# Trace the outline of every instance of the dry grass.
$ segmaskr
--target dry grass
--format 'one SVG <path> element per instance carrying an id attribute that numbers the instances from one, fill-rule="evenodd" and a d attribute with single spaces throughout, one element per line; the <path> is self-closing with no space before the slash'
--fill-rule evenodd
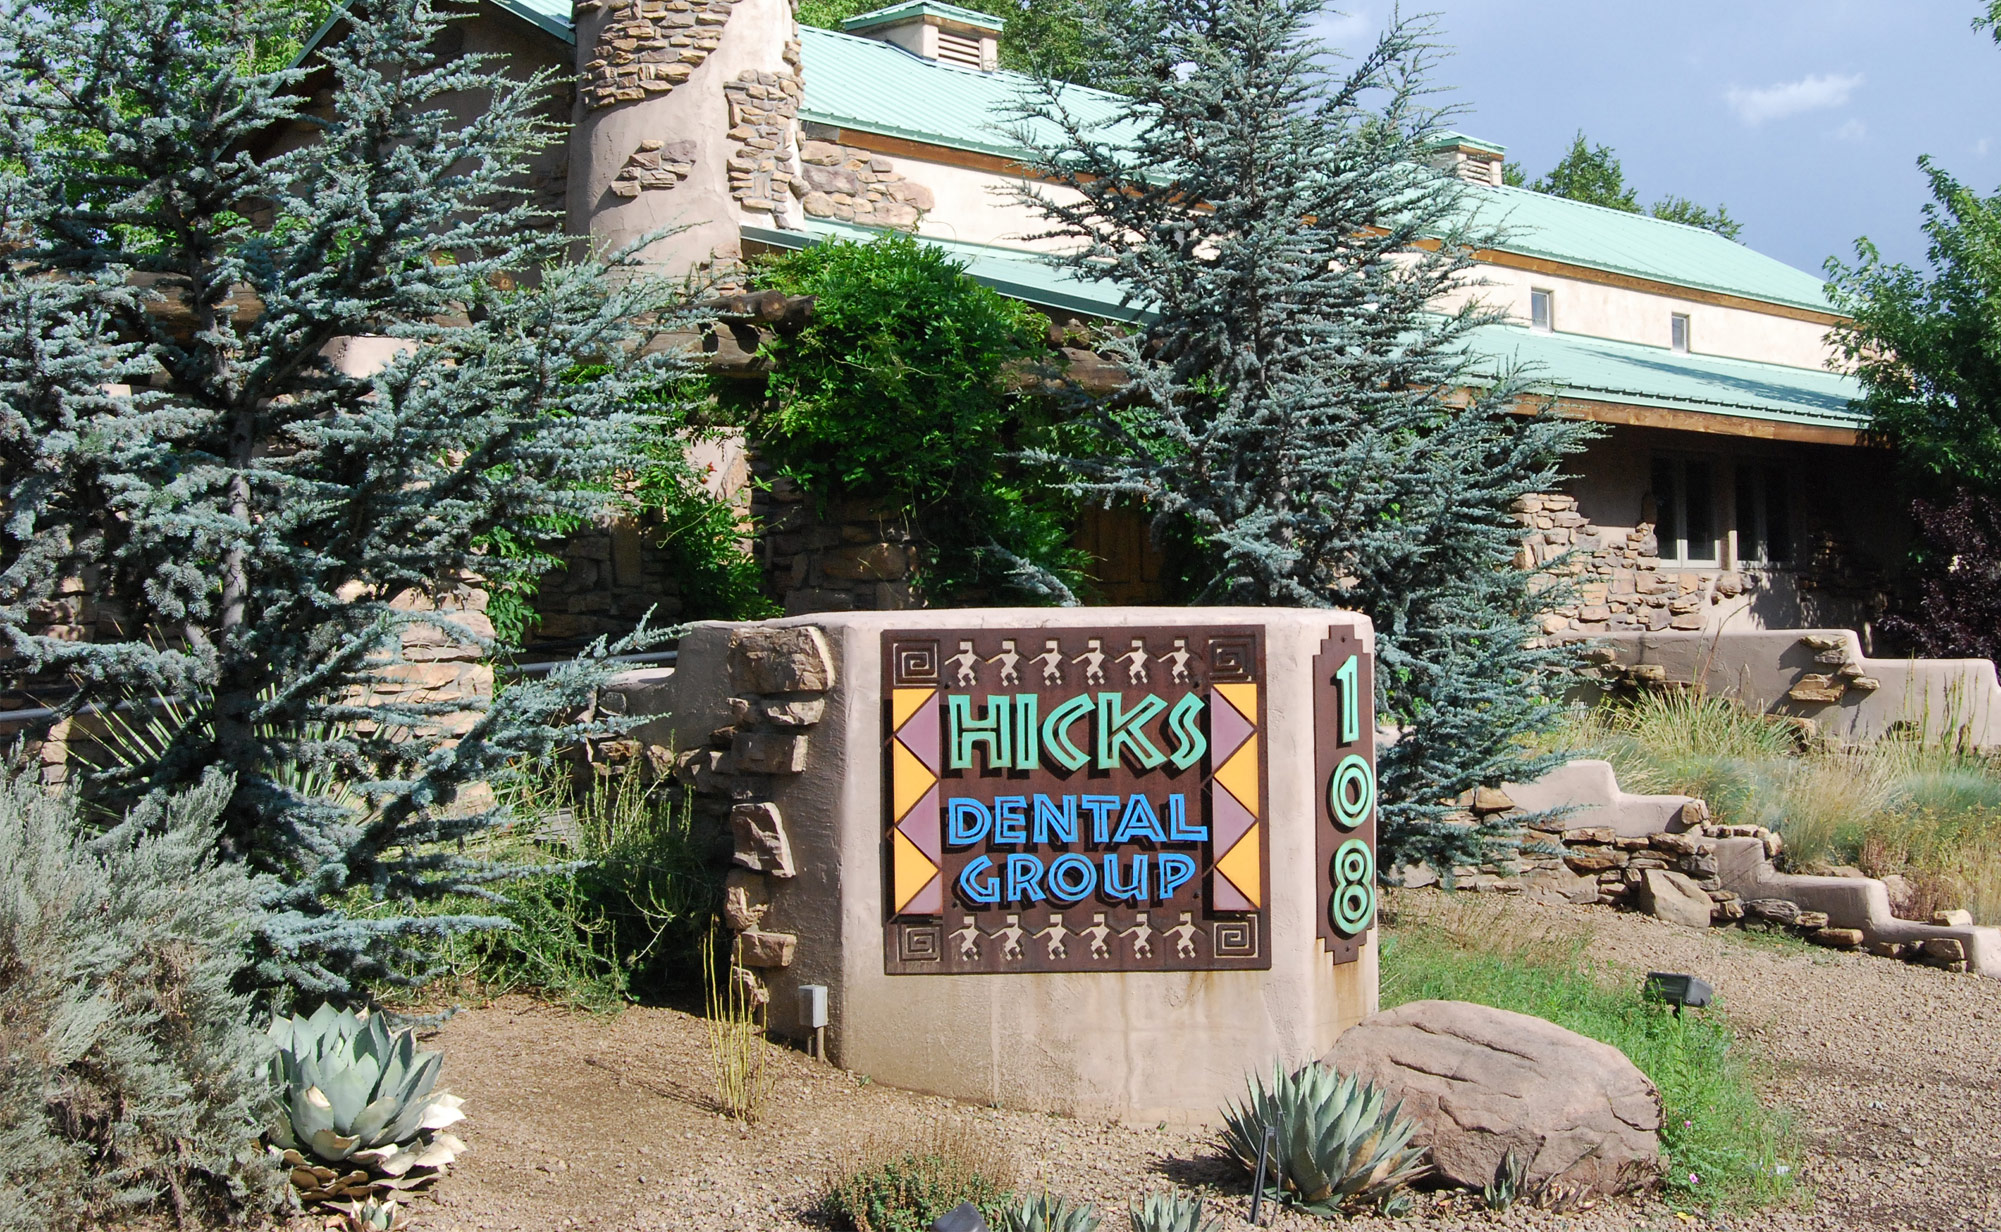
<path id="1" fill-rule="evenodd" d="M 702 944 L 709 1049 L 718 1111 L 749 1125 L 758 1119 L 774 1080 L 763 1006 L 753 997 L 746 981 L 738 977 L 737 940 L 726 960 L 719 962 L 713 925 Z"/>
<path id="2" fill-rule="evenodd" d="M 821 1213 L 837 1227 L 850 1227 L 859 1232 L 923 1232 L 940 1216 L 966 1201 L 975 1204 L 990 1225 L 998 1221 L 1016 1180 L 1013 1160 L 991 1135 L 971 1131 L 955 1121 L 940 1120 L 916 1142 L 882 1144 L 854 1168 L 829 1178 Z"/>
<path id="3" fill-rule="evenodd" d="M 1704 797 L 1720 822 L 1765 825 L 1783 834 L 1793 867 L 1852 863 L 1871 875 L 1901 874 L 1913 883 L 1914 896 L 1905 913 L 1923 919 L 1939 907 L 1966 907 L 1983 923 L 2001 923 L 2001 762 L 1950 739 L 1886 738 L 1864 746 L 1836 749 L 1801 741 L 1801 728 L 1787 720 L 1755 713 L 1729 699 L 1690 691 L 1655 693 L 1577 713 L 1562 737 L 1568 747 L 1613 761 L 1625 790 L 1682 793 Z"/>

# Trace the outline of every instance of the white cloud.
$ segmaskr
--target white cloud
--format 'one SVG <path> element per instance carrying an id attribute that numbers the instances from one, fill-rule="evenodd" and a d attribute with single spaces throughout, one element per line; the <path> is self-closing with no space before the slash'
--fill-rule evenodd
<path id="1" fill-rule="evenodd" d="M 1863 75 L 1813 74 L 1792 82 L 1756 88 L 1731 87 L 1726 93 L 1726 100 L 1746 124 L 1752 126 L 1806 112 L 1838 107 L 1845 105 L 1851 94 L 1864 80 Z"/>
<path id="2" fill-rule="evenodd" d="M 1991 147 L 1990 138 L 1982 137 L 1975 142 L 1973 152 L 1976 157 L 1985 158 L 1990 151 Z"/>
<path id="3" fill-rule="evenodd" d="M 1867 135 L 1867 126 L 1863 121 L 1851 117 L 1833 131 L 1832 135 L 1835 140 L 1850 142 L 1859 142 L 1865 139 Z"/>
<path id="4" fill-rule="evenodd" d="M 1314 34 L 1330 47 L 1343 48 L 1372 40 L 1380 31 L 1379 25 L 1364 8 L 1352 7 L 1338 10 L 1332 8 L 1325 10 L 1314 26 Z"/>

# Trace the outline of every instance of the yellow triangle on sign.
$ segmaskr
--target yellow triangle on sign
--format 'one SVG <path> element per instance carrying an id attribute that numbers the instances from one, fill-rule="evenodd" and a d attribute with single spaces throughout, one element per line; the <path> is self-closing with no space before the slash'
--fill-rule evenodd
<path id="1" fill-rule="evenodd" d="M 898 730 L 924 705 L 935 695 L 936 690 L 929 688 L 900 688 L 892 690 L 892 714 L 891 731 Z"/>
<path id="2" fill-rule="evenodd" d="M 1260 736 L 1255 733 L 1248 736 L 1226 763 L 1215 771 L 1214 781 L 1225 788 L 1255 817 L 1261 816 L 1258 745 Z"/>
<path id="3" fill-rule="evenodd" d="M 1231 849 L 1215 866 L 1216 870 L 1241 891 L 1254 907 L 1262 906 L 1260 846 L 1261 823 L 1254 823 Z"/>
<path id="4" fill-rule="evenodd" d="M 938 874 L 938 868 L 900 831 L 892 830 L 893 858 L 892 870 L 894 911 L 899 914 Z"/>
<path id="5" fill-rule="evenodd" d="M 1254 683 L 1213 683 L 1212 689 L 1234 707 L 1245 720 L 1255 728 L 1258 724 L 1258 685 Z"/>
<path id="6" fill-rule="evenodd" d="M 892 816 L 898 822 L 919 802 L 937 781 L 928 767 L 898 739 L 891 740 L 892 756 Z"/>

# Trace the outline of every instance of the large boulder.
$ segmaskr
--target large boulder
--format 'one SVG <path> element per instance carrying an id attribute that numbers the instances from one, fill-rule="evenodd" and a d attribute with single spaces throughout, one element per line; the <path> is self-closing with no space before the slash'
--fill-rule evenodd
<path id="1" fill-rule="evenodd" d="M 1650 869 L 1645 871 L 1639 887 L 1638 907 L 1664 921 L 1692 928 L 1705 929 L 1710 926 L 1712 914 L 1712 901 L 1698 883 L 1684 874 L 1665 869 Z"/>
<path id="2" fill-rule="evenodd" d="M 1598 1193 L 1618 1192 L 1651 1182 L 1657 1173 L 1662 1103 L 1654 1084 L 1618 1050 L 1536 1017 L 1464 1002 L 1421 1000 L 1373 1015 L 1342 1034 L 1322 1063 L 1384 1087 L 1420 1124 L 1414 1143 L 1428 1145 L 1437 1174 L 1451 1183 L 1474 1188 L 1491 1183 L 1509 1151 L 1530 1159 L 1527 1178 L 1533 1187 L 1552 1181 Z"/>

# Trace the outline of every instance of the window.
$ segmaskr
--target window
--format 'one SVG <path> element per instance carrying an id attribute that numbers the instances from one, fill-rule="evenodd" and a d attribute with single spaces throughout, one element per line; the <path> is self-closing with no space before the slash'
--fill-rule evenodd
<path id="1" fill-rule="evenodd" d="M 1690 352 L 1690 319 L 1688 314 L 1671 314 L 1671 348 L 1674 352 L 1685 354 Z"/>
<path id="2" fill-rule="evenodd" d="M 1531 327 L 1537 331 L 1548 332 L 1552 330 L 1552 293 L 1547 290 L 1532 289 L 1530 295 L 1530 305 Z"/>
<path id="3" fill-rule="evenodd" d="M 1668 457 L 1655 458 L 1652 471 L 1652 493 L 1656 507 L 1655 531 L 1660 559 L 1677 563 L 1716 564 L 1718 557 L 1712 464 L 1706 460 Z"/>
<path id="4" fill-rule="evenodd" d="M 1748 563 L 1783 564 L 1793 559 L 1788 476 L 1782 468 L 1759 464 L 1746 464 L 1736 467 L 1736 522 L 1739 559 Z"/>

